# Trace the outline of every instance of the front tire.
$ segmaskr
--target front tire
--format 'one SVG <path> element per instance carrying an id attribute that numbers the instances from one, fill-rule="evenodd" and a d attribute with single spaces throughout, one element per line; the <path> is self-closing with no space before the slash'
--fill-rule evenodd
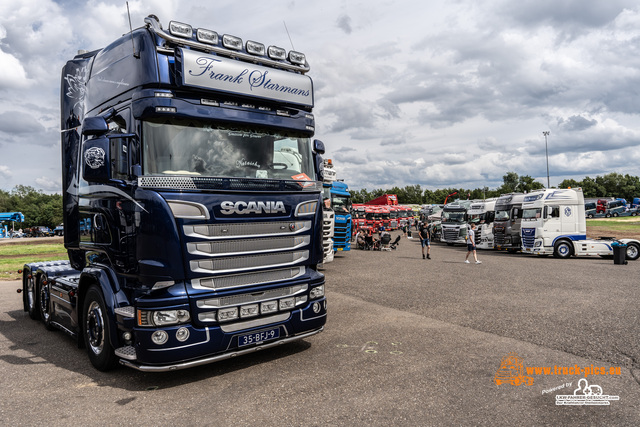
<path id="1" fill-rule="evenodd" d="M 566 241 L 560 241 L 555 244 L 554 251 L 554 256 L 557 258 L 561 258 L 565 259 L 570 257 L 572 254 L 572 248 L 570 243 Z"/>
<path id="2" fill-rule="evenodd" d="M 626 259 L 632 261 L 633 261 L 637 260 L 640 256 L 640 246 L 636 243 L 630 243 L 627 245 L 626 252 Z"/>
<path id="3" fill-rule="evenodd" d="M 100 289 L 94 285 L 89 288 L 84 301 L 83 310 L 83 331 L 84 339 L 90 361 L 95 368 L 101 371 L 107 371 L 111 369 L 116 365 L 117 361 L 110 339 L 111 335 L 110 327 L 106 309 L 106 305 Z"/>

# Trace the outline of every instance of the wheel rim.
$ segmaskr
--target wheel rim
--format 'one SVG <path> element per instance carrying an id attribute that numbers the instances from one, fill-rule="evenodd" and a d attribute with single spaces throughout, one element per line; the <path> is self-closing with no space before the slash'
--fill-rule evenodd
<path id="1" fill-rule="evenodd" d="M 40 311 L 43 319 L 46 323 L 48 321 L 50 316 L 49 307 L 50 295 L 48 286 L 42 285 L 40 289 Z"/>
<path id="2" fill-rule="evenodd" d="M 563 243 L 564 244 L 559 245 L 558 249 L 558 253 L 562 256 L 567 256 L 569 252 L 569 248 L 567 244 Z"/>
<path id="3" fill-rule="evenodd" d="M 86 323 L 86 332 L 89 345 L 93 353 L 97 355 L 101 354 L 104 346 L 104 322 L 102 310 L 97 302 L 93 301 L 90 305 L 87 312 Z"/>
<path id="4" fill-rule="evenodd" d="M 627 245 L 626 257 L 629 259 L 633 260 L 637 258 L 639 254 L 639 252 L 638 248 L 634 245 L 629 245 L 628 247 Z"/>

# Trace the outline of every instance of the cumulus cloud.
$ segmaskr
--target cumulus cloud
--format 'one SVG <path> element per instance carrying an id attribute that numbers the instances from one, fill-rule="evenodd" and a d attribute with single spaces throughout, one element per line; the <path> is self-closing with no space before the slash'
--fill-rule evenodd
<path id="1" fill-rule="evenodd" d="M 13 175 L 10 168 L 8 166 L 4 165 L 0 165 L 0 176 L 1 176 L 5 178 L 9 178 Z"/>
<path id="2" fill-rule="evenodd" d="M 30 114 L 14 111 L 7 111 L 9 112 L 0 113 L 0 132 L 3 132 L 7 134 L 30 134 L 43 132 L 46 128 Z"/>

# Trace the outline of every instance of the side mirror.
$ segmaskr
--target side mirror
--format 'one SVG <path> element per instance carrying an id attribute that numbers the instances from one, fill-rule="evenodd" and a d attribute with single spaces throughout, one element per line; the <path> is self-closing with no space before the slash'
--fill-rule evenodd
<path id="1" fill-rule="evenodd" d="M 111 177 L 111 169 L 110 142 L 108 138 L 102 137 L 84 141 L 82 152 L 82 178 L 88 182 L 97 182 L 104 183 L 109 181 Z"/>
<path id="2" fill-rule="evenodd" d="M 109 130 L 107 122 L 104 117 L 98 116 L 90 117 L 84 119 L 82 126 L 82 134 L 86 136 L 96 136 L 105 135 Z"/>
<path id="3" fill-rule="evenodd" d="M 325 146 L 323 142 L 317 139 L 313 141 L 313 151 L 319 154 L 324 154 L 325 152 Z"/>

